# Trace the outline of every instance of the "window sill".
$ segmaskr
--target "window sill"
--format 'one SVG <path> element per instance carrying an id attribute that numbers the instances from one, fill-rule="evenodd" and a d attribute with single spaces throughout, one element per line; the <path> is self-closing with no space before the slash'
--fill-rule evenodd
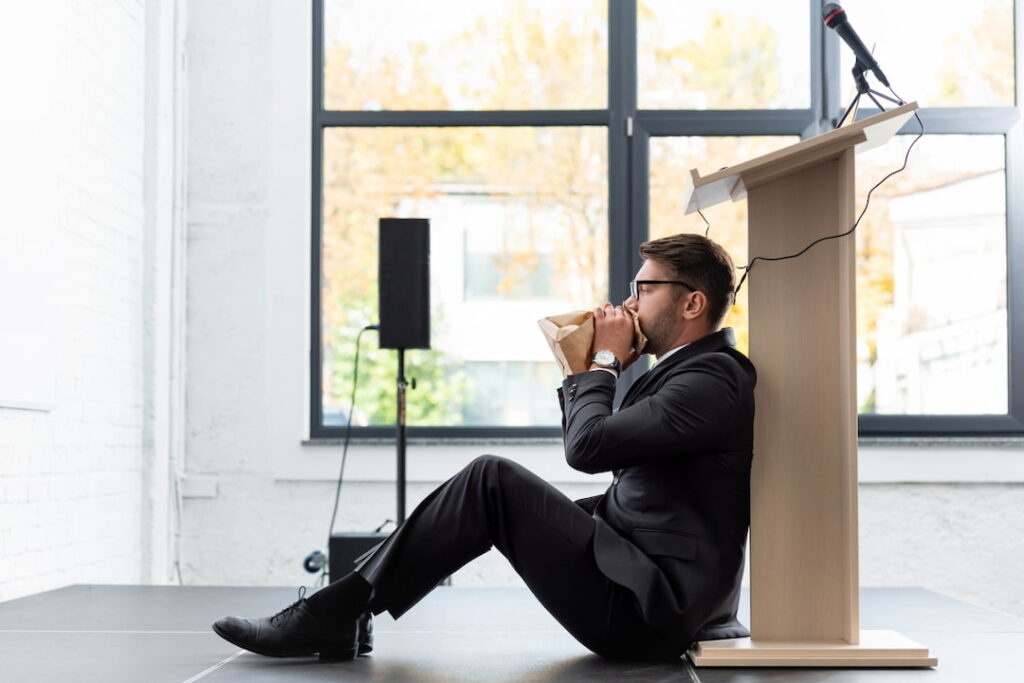
<path id="1" fill-rule="evenodd" d="M 863 484 L 909 483 L 914 484 L 1024 484 L 1024 438 L 1002 437 L 927 438 L 923 437 L 859 439 L 858 458 L 859 481 Z M 409 439 L 407 451 L 407 482 L 412 483 L 436 483 L 444 480 L 478 455 L 489 453 L 505 456 L 522 464 L 546 480 L 556 484 L 600 483 L 611 476 L 585 474 L 573 470 L 565 464 L 561 439 L 418 439 Z M 277 480 L 335 480 L 343 439 L 303 440 L 299 458 L 280 463 L 276 475 Z M 394 439 L 355 440 L 350 441 L 345 481 L 393 482 L 396 473 Z"/>
<path id="2" fill-rule="evenodd" d="M 574 470 L 565 463 L 562 439 L 513 439 L 501 440 L 416 438 L 407 440 L 406 469 L 408 483 L 441 483 L 481 454 L 491 454 L 504 456 L 521 464 L 542 478 L 554 484 L 598 484 L 612 479 L 610 474 L 591 475 Z M 344 481 L 375 482 L 394 482 L 396 474 L 396 448 L 394 439 L 352 439 L 349 445 Z M 344 439 L 325 438 L 303 441 L 299 457 L 287 462 L 279 462 L 275 478 L 279 480 L 336 480 Z"/>
<path id="3" fill-rule="evenodd" d="M 526 446 L 539 445 L 562 445 L 562 438 L 539 437 L 533 438 L 490 438 L 468 437 L 448 437 L 444 438 L 430 437 L 408 437 L 406 446 L 430 446 L 453 445 L 461 446 L 476 445 L 490 446 L 522 445 Z M 385 446 L 395 449 L 395 438 L 371 437 L 359 437 L 353 436 L 350 441 L 350 448 L 356 444 L 371 446 Z M 345 439 L 334 437 L 303 439 L 302 446 L 343 446 Z"/>
<path id="4" fill-rule="evenodd" d="M 986 448 L 995 447 L 1024 449 L 1024 436 L 870 436 L 858 438 L 859 449 L 882 447 L 918 448 L 923 447 L 977 447 Z M 466 445 L 514 445 L 549 445 L 562 443 L 562 438 L 536 437 L 532 438 L 428 437 L 409 437 L 406 443 L 411 446 Z M 350 447 L 357 443 L 361 445 L 394 447 L 395 438 L 353 436 L 350 441 Z M 326 437 L 301 440 L 302 446 L 340 446 L 344 444 L 344 438 Z"/>
<path id="5" fill-rule="evenodd" d="M 931 447 L 935 446 L 950 447 L 995 447 L 1024 448 L 1024 436 L 908 436 L 904 437 L 882 436 L 860 437 L 858 441 L 860 447 Z"/>

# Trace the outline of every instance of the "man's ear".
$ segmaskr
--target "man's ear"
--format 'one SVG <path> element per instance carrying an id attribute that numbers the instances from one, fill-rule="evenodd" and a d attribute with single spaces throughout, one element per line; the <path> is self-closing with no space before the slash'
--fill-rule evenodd
<path id="1" fill-rule="evenodd" d="M 700 291 L 694 291 L 686 299 L 682 311 L 682 315 L 684 319 L 691 320 L 697 319 L 707 311 L 708 307 L 708 301 L 706 295 Z"/>

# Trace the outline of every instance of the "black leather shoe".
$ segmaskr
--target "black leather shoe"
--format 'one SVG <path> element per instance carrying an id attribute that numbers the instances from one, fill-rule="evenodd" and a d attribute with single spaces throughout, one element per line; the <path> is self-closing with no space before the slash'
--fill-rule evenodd
<path id="1" fill-rule="evenodd" d="M 373 650 L 373 636 L 372 613 L 368 611 L 360 616 L 357 622 L 358 626 L 358 655 L 362 655 L 367 654 Z"/>
<path id="2" fill-rule="evenodd" d="M 309 610 L 304 598 L 305 590 L 304 586 L 299 593 L 299 600 L 270 617 L 252 619 L 229 616 L 218 620 L 211 626 L 218 635 L 235 645 L 258 654 L 275 657 L 308 656 L 317 653 L 321 661 L 346 661 L 355 658 L 359 647 L 358 619 L 339 627 L 331 627 L 318 620 Z M 368 648 L 372 650 L 372 630 Z"/>

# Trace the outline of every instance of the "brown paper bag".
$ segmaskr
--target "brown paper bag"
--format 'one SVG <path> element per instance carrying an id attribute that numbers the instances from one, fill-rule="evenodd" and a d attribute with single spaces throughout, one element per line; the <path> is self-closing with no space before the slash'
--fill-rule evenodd
<path id="1" fill-rule="evenodd" d="M 574 311 L 567 313 L 547 317 L 537 322 L 563 373 L 563 377 L 589 370 L 591 363 L 591 356 L 594 333 L 593 311 Z M 640 330 L 636 315 L 629 311 L 633 315 L 634 327 L 634 348 L 641 354 L 648 341 Z"/>

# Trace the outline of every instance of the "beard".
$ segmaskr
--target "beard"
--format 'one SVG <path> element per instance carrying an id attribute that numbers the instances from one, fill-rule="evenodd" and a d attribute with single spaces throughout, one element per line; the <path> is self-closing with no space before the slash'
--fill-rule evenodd
<path id="1" fill-rule="evenodd" d="M 648 343 L 645 352 L 657 357 L 669 350 L 668 345 L 673 342 L 675 329 L 674 320 L 664 313 L 647 322 L 640 320 L 641 330 L 648 339 Z"/>

